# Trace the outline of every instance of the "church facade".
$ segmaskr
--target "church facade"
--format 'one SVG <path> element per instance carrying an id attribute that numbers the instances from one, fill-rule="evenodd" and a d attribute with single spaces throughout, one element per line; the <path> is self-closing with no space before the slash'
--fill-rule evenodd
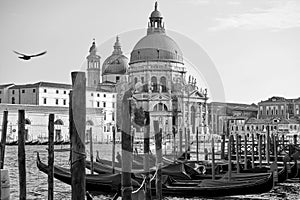
<path id="1" fill-rule="evenodd" d="M 158 121 L 163 134 L 164 141 L 174 141 L 174 137 L 177 142 L 186 140 L 189 143 L 196 139 L 197 130 L 199 134 L 208 132 L 207 127 L 207 91 L 199 89 L 194 78 L 190 77 L 186 78 L 187 69 L 184 64 L 183 53 L 177 44 L 172 38 L 168 36 L 164 27 L 162 14 L 158 11 L 156 2 L 154 10 L 150 16 L 146 35 L 138 41 L 131 52 L 129 66 L 127 71 L 128 81 L 116 85 L 118 93 L 124 93 L 127 88 L 134 87 L 134 93 L 133 95 L 136 102 L 135 108 L 148 112 L 150 116 L 150 136 L 153 140 L 154 134 L 153 122 Z M 135 135 L 136 138 L 143 138 L 143 127 L 134 123 Z M 120 105 L 122 95 L 119 95 L 118 102 Z"/>

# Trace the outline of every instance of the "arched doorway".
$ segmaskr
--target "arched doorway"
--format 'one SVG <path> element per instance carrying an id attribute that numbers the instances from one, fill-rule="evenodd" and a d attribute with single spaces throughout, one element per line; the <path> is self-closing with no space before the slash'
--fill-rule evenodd
<path id="1" fill-rule="evenodd" d="M 86 140 L 85 138 L 86 142 L 92 142 L 90 140 L 90 136 L 92 136 L 92 127 L 94 126 L 94 122 L 91 120 L 87 120 L 86 125 Z"/>
<path id="2" fill-rule="evenodd" d="M 25 120 L 25 136 L 24 137 L 25 141 L 28 141 L 29 139 L 29 130 L 28 129 L 31 124 L 31 122 L 27 117 Z"/>
<path id="3" fill-rule="evenodd" d="M 57 119 L 54 123 L 55 127 L 55 141 L 62 141 L 63 139 L 62 135 L 61 126 L 64 125 L 63 121 L 61 119 Z"/>

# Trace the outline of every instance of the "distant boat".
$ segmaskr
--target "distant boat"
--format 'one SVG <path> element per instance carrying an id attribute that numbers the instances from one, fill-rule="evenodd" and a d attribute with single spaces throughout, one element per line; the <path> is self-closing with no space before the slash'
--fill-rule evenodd
<path id="1" fill-rule="evenodd" d="M 6 145 L 10 146 L 17 145 L 18 145 L 18 140 L 14 141 L 6 142 Z"/>

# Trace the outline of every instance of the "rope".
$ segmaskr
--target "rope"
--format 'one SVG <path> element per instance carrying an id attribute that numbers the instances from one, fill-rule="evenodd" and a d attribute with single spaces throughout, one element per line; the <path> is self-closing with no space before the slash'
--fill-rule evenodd
<path id="1" fill-rule="evenodd" d="M 122 193 L 124 193 L 124 191 L 129 190 L 129 191 L 133 191 L 133 187 L 131 186 L 129 187 L 122 187 L 121 191 L 122 189 Z"/>
<path id="2" fill-rule="evenodd" d="M 77 162 L 83 159 L 86 159 L 86 154 L 81 152 L 78 152 L 72 149 L 72 153 L 78 154 L 79 155 L 83 157 L 80 157 L 71 163 L 71 167 L 72 166 Z"/>
<path id="3" fill-rule="evenodd" d="M 133 193 L 133 194 L 138 192 L 144 187 L 147 177 L 145 176 L 141 185 L 137 190 L 131 192 Z"/>
<path id="4" fill-rule="evenodd" d="M 155 165 L 159 168 L 157 170 L 161 168 L 162 168 L 163 164 L 162 162 L 158 163 Z"/>

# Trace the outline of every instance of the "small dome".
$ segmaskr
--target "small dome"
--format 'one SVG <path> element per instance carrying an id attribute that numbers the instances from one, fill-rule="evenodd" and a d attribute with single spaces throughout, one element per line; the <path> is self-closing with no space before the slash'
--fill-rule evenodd
<path id="1" fill-rule="evenodd" d="M 150 18 L 162 18 L 162 17 L 161 13 L 157 10 L 154 10 L 151 14 Z"/>
<path id="2" fill-rule="evenodd" d="M 110 56 L 104 61 L 102 69 L 103 69 L 103 71 L 102 75 L 116 74 L 120 74 L 122 75 L 126 73 L 127 72 L 128 64 L 128 59 L 127 57 L 123 55 L 114 54 Z"/>
<path id="3" fill-rule="evenodd" d="M 128 58 L 122 54 L 121 45 L 119 41 L 119 37 L 117 35 L 116 40 L 116 41 L 114 45 L 114 49 L 112 55 L 107 58 L 104 62 L 102 68 L 102 75 L 117 74 L 123 75 L 124 74 L 127 72 L 128 64 Z"/>

